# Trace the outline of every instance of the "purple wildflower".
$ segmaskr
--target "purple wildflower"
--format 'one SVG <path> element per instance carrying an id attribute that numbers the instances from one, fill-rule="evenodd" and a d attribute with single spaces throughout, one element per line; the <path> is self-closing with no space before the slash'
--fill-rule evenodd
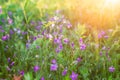
<path id="1" fill-rule="evenodd" d="M 109 72 L 114 72 L 115 70 L 116 69 L 112 66 L 110 67 L 109 68 Z"/>
<path id="2" fill-rule="evenodd" d="M 80 37 L 79 43 L 82 44 L 83 43 L 83 39 L 81 38 Z"/>
<path id="3" fill-rule="evenodd" d="M 65 44 L 68 44 L 69 43 L 69 39 L 67 38 L 65 38 L 64 41 Z"/>
<path id="4" fill-rule="evenodd" d="M 74 48 L 74 42 L 72 42 L 71 45 L 72 48 Z"/>
<path id="5" fill-rule="evenodd" d="M 36 24 L 34 23 L 36 22 L 32 21 L 29 23 L 33 26 Z"/>
<path id="6" fill-rule="evenodd" d="M 15 63 L 16 62 L 13 62 L 9 65 L 13 66 Z"/>
<path id="7" fill-rule="evenodd" d="M 34 28 L 38 31 L 40 31 L 41 27 L 42 26 L 37 26 Z"/>
<path id="8" fill-rule="evenodd" d="M 20 73 L 23 77 L 24 74 L 24 71 L 22 71 L 24 70 L 20 71 Z"/>
<path id="9" fill-rule="evenodd" d="M 62 44 L 58 44 L 60 45 L 58 46 L 61 51 L 63 49 L 63 45 Z"/>
<path id="10" fill-rule="evenodd" d="M 30 47 L 30 43 L 26 43 L 26 48 L 29 48 Z"/>
<path id="11" fill-rule="evenodd" d="M 59 39 L 62 39 L 63 37 L 63 35 L 61 33 L 59 36 Z"/>
<path id="12" fill-rule="evenodd" d="M 45 80 L 45 78 L 43 77 L 41 77 L 41 80 Z"/>
<path id="13" fill-rule="evenodd" d="M 98 34 L 98 38 L 102 38 L 106 33 L 103 31 L 102 31 Z"/>
<path id="14" fill-rule="evenodd" d="M 55 44 L 57 44 L 61 43 L 61 40 L 59 38 L 55 38 L 54 41 Z"/>
<path id="15" fill-rule="evenodd" d="M 59 31 L 60 31 L 61 34 L 63 31 L 62 27 L 61 26 Z"/>
<path id="16" fill-rule="evenodd" d="M 22 35 L 25 35 L 29 32 L 22 32 Z"/>
<path id="17" fill-rule="evenodd" d="M 77 58 L 77 62 L 81 62 L 82 59 L 79 57 Z"/>
<path id="18" fill-rule="evenodd" d="M 105 34 L 104 38 L 107 39 L 110 37 L 106 35 Z"/>
<path id="19" fill-rule="evenodd" d="M 59 18 L 60 17 L 55 16 L 53 17 L 56 22 Z"/>
<path id="20" fill-rule="evenodd" d="M 51 63 L 54 64 L 56 64 L 56 60 L 54 59 L 52 59 Z"/>
<path id="21" fill-rule="evenodd" d="M 40 21 L 38 21 L 38 25 L 40 25 L 40 26 L 44 24 Z"/>
<path id="22" fill-rule="evenodd" d="M 6 32 L 2 29 L 0 29 L 0 32 L 3 32 L 1 33 Z"/>
<path id="23" fill-rule="evenodd" d="M 108 52 L 106 52 L 106 57 L 108 57 Z"/>
<path id="24" fill-rule="evenodd" d="M 62 76 L 65 76 L 67 73 L 67 69 L 66 69 L 62 72 Z"/>
<path id="25" fill-rule="evenodd" d="M 43 35 L 38 35 L 37 38 L 43 38 Z"/>
<path id="26" fill-rule="evenodd" d="M 71 28 L 72 26 L 69 22 L 67 25 L 67 28 Z"/>
<path id="27" fill-rule="evenodd" d="M 42 33 L 42 35 L 45 35 L 46 31 L 47 30 L 43 30 Z"/>
<path id="28" fill-rule="evenodd" d="M 49 19 L 51 20 L 49 21 L 55 21 L 54 17 L 53 17 Z"/>
<path id="29" fill-rule="evenodd" d="M 47 34 L 46 37 L 47 38 L 51 40 L 53 37 L 51 34 Z"/>
<path id="30" fill-rule="evenodd" d="M 102 56 L 102 52 L 100 52 L 100 56 Z"/>
<path id="31" fill-rule="evenodd" d="M 77 80 L 78 76 L 79 75 L 73 72 L 72 73 L 70 77 L 72 80 Z"/>
<path id="32" fill-rule="evenodd" d="M 36 46 L 37 49 L 41 48 L 39 47 L 41 46 Z"/>
<path id="33" fill-rule="evenodd" d="M 30 38 L 27 42 L 28 43 L 32 42 L 31 41 Z"/>
<path id="34" fill-rule="evenodd" d="M 9 32 L 11 35 L 14 34 L 13 30 L 9 30 L 11 31 Z"/>
<path id="35" fill-rule="evenodd" d="M 61 50 L 58 48 L 56 48 L 56 53 L 59 53 Z"/>
<path id="36" fill-rule="evenodd" d="M 107 50 L 110 50 L 110 47 L 108 47 Z"/>
<path id="37" fill-rule="evenodd" d="M 56 36 L 58 35 L 58 32 L 53 32 L 53 35 Z"/>
<path id="38" fill-rule="evenodd" d="M 55 13 L 58 14 L 62 11 L 60 10 L 56 10 Z"/>
<path id="39" fill-rule="evenodd" d="M 36 35 L 35 37 L 33 37 L 34 42 L 37 38 Z"/>
<path id="40" fill-rule="evenodd" d="M 6 35 L 2 37 L 3 42 L 4 41 L 9 39 L 9 35 Z"/>
<path id="41" fill-rule="evenodd" d="M 100 34 L 98 34 L 98 38 L 102 38 L 102 35 Z"/>
<path id="42" fill-rule="evenodd" d="M 102 50 L 106 50 L 106 47 L 104 46 L 103 45 Z"/>
<path id="43" fill-rule="evenodd" d="M 40 70 L 40 67 L 36 65 L 35 67 L 34 65 L 34 72 L 38 72 L 36 71 Z"/>
<path id="44" fill-rule="evenodd" d="M 62 52 L 63 46 L 61 43 L 57 45 L 59 46 L 56 48 L 56 53 L 59 53 L 61 50 Z"/>
<path id="45" fill-rule="evenodd" d="M 4 23 L 5 23 L 5 19 L 3 17 L 1 21 Z"/>
<path id="46" fill-rule="evenodd" d="M 17 34 L 20 34 L 21 32 L 21 30 L 19 29 L 17 29 Z"/>
<path id="47" fill-rule="evenodd" d="M 58 65 L 56 64 L 51 64 L 50 69 L 52 71 L 56 71 L 58 67 Z"/>
<path id="48" fill-rule="evenodd" d="M 0 14 L 2 14 L 2 7 L 0 5 Z"/>
<path id="49" fill-rule="evenodd" d="M 8 21 L 9 24 L 12 24 L 13 22 L 13 20 L 9 18 Z"/>
<path id="50" fill-rule="evenodd" d="M 107 34 L 103 31 L 101 31 L 101 34 L 103 35 Z"/>
<path id="51" fill-rule="evenodd" d="M 0 26 L 0 29 L 2 29 L 2 26 Z"/>
<path id="52" fill-rule="evenodd" d="M 86 45 L 85 44 L 81 44 L 80 47 L 81 50 L 85 50 L 86 49 Z"/>
<path id="53" fill-rule="evenodd" d="M 12 14 L 11 10 L 10 12 L 9 10 L 8 15 L 11 16 Z"/>
<path id="54" fill-rule="evenodd" d="M 10 58 L 7 59 L 9 63 L 11 60 Z"/>
<path id="55" fill-rule="evenodd" d="M 2 14 L 2 9 L 0 9 L 0 14 Z"/>
<path id="56" fill-rule="evenodd" d="M 9 66 L 7 66 L 7 70 L 10 71 L 11 70 Z"/>

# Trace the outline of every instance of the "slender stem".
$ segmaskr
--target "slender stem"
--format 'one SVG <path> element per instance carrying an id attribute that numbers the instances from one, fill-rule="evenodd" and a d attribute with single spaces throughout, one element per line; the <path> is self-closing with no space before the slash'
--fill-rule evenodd
<path id="1" fill-rule="evenodd" d="M 24 5 L 23 3 L 22 8 L 25 20 L 26 24 L 25 25 L 27 28 L 28 22 L 28 20 L 26 15 L 25 6 L 27 4 L 27 0 L 25 0 Z M 27 40 L 29 40 L 29 35 L 27 33 Z M 28 32 L 28 28 L 25 29 L 27 29 Z"/>

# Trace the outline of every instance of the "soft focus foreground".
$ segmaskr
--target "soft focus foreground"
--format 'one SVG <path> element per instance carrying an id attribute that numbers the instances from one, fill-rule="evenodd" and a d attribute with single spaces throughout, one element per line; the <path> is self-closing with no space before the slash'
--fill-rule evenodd
<path id="1" fill-rule="evenodd" d="M 118 0 L 87 0 L 88 1 L 82 0 L 51 0 L 8 0 L 10 1 L 4 0 L 0 0 L 0 80 L 58 80 L 120 80 L 120 41 L 119 12 L 119 8 L 120 8 Z"/>

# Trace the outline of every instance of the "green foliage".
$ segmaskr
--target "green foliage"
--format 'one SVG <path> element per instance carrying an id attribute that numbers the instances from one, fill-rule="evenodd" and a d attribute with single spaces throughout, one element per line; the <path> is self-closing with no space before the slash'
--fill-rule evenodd
<path id="1" fill-rule="evenodd" d="M 24 80 L 33 80 L 33 76 L 32 72 L 28 72 L 30 73 L 26 73 L 24 76 Z"/>
<path id="2" fill-rule="evenodd" d="M 98 31 L 98 30 L 94 28 L 90 29 L 87 25 L 83 24 L 72 25 L 68 19 L 67 20 L 65 15 L 59 12 L 57 14 L 56 11 L 58 9 L 66 10 L 63 5 L 59 5 L 62 3 L 65 3 L 61 0 L 35 0 L 37 1 L 31 0 L 0 0 L 0 5 L 2 2 L 2 9 L 3 13 L 1 14 L 0 15 L 0 26 L 2 26 L 2 28 L 0 28 L 0 74 L 0 79 L 5 79 L 9 80 L 13 79 L 13 75 L 21 75 L 20 71 L 24 70 L 24 74 L 22 77 L 23 80 L 38 80 L 42 77 L 43 77 L 47 80 L 68 80 L 72 79 L 70 77 L 73 71 L 77 74 L 78 74 L 78 80 L 119 80 L 120 78 L 120 39 L 119 37 L 120 33 L 120 29 L 119 25 L 111 31 L 110 30 L 102 31 Z M 53 63 L 51 62 L 54 58 L 55 59 L 58 66 L 57 70 L 55 71 L 51 71 L 50 68 Z M 40 66 L 40 71 L 39 69 L 36 73 L 34 70 L 34 66 L 36 65 Z M 116 69 L 115 70 L 114 72 L 110 72 L 108 68 L 112 66 Z M 64 76 L 62 76 L 63 69 L 67 69 L 67 74 Z M 86 46 L 84 50 L 80 49 L 82 44 L 85 44 Z M 10 39 L 4 40 L 3 39 L 4 35 L 5 36 L 8 35 Z M 55 39 L 60 39 L 60 40 L 59 44 L 55 43 Z M 9 24 L 8 18 L 9 20 L 9 18 L 13 20 L 12 24 Z M 66 37 L 69 41 L 67 44 L 65 41 Z M 57 48 L 62 48 L 61 50 L 57 52 Z M 10 34 L 10 30 L 11 30 L 15 33 Z M 83 41 L 84 42 L 80 42 L 80 37 Z M 12 15 L 11 15 L 7 13 L 12 12 Z M 102 35 L 102 37 L 98 37 L 98 35 Z M 79 62 L 78 58 L 82 59 Z M 74 46 L 70 44 L 73 42 Z M 14 63 L 15 64 L 11 65 L 13 61 Z M 1 21 L 4 19 L 6 21 Z M 44 7 L 47 5 L 47 8 Z M 60 3 L 58 6 L 58 2 Z M 4 32 L 1 31 L 2 30 L 4 30 Z M 73 13 L 72 16 L 74 16 Z M 38 5 L 39 2 L 39 7 Z M 84 47 L 83 45 L 82 48 Z"/>

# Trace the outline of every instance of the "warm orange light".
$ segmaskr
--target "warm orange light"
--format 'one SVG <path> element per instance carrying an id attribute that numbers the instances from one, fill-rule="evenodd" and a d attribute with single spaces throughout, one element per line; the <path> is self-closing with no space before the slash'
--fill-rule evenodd
<path id="1" fill-rule="evenodd" d="M 120 0 L 105 0 L 105 5 L 108 6 L 114 6 L 120 3 Z"/>
<path id="2" fill-rule="evenodd" d="M 68 17 L 70 16 L 71 23 L 72 21 L 74 25 L 76 23 L 77 23 L 81 22 L 79 23 L 84 23 L 89 25 L 93 27 L 93 26 L 96 27 L 98 28 L 96 29 L 105 29 L 110 28 L 114 26 L 116 26 L 117 23 L 120 23 L 120 0 L 66 0 L 65 5 L 66 6 L 67 6 L 68 11 L 66 11 Z M 73 15 L 74 13 L 74 17 Z M 70 11 L 70 14 L 69 13 Z"/>

